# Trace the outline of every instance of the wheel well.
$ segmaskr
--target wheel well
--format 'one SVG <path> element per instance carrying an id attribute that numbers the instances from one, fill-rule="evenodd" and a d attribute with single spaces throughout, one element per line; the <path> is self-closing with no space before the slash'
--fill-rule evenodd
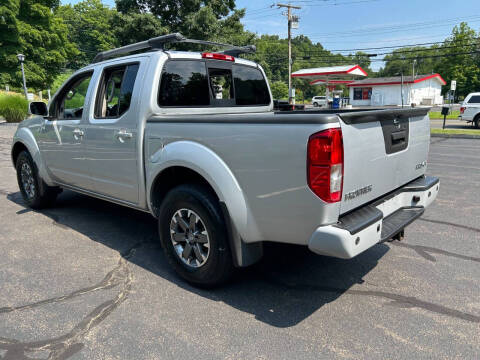
<path id="1" fill-rule="evenodd" d="M 16 165 L 16 162 L 19 155 L 22 151 L 28 151 L 27 147 L 24 144 L 20 142 L 16 142 L 13 147 L 11 153 L 13 164 Z"/>
<path id="2" fill-rule="evenodd" d="M 150 199 L 153 211 L 156 217 L 161 204 L 166 194 L 173 188 L 179 185 L 186 184 L 200 184 L 208 188 L 218 201 L 216 193 L 208 181 L 201 175 L 195 171 L 185 167 L 175 166 L 164 170 L 159 174 L 158 174 L 153 183 L 151 190 L 151 195 Z"/>

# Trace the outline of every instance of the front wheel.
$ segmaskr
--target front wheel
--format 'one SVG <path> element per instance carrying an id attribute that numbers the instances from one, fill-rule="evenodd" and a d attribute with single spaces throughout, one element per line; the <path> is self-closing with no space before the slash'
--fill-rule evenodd
<path id="1" fill-rule="evenodd" d="M 38 209 L 49 206 L 53 204 L 59 192 L 60 192 L 58 188 L 48 186 L 40 177 L 34 162 L 30 154 L 26 151 L 22 151 L 18 156 L 16 164 L 17 179 L 20 191 L 24 200 L 28 206 L 34 209 Z"/>
<path id="2" fill-rule="evenodd" d="M 318 107 L 320 105 L 318 103 L 314 102 L 313 105 L 314 107 Z"/>
<path id="3" fill-rule="evenodd" d="M 161 245 L 169 262 L 180 276 L 194 285 L 208 287 L 217 286 L 227 281 L 233 271 L 232 257 L 230 251 L 225 223 L 219 207 L 218 201 L 209 189 L 200 185 L 191 185 L 185 184 L 172 189 L 166 196 L 159 210 L 159 230 Z"/>

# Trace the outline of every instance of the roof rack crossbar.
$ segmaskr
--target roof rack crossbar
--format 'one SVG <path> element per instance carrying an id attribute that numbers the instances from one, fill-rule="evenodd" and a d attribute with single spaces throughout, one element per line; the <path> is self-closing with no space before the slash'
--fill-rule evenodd
<path id="1" fill-rule="evenodd" d="M 254 53 L 256 49 L 255 45 L 241 46 L 237 46 L 221 43 L 203 40 L 190 39 L 186 38 L 180 33 L 171 33 L 173 34 L 164 35 L 140 42 L 128 45 L 118 48 L 101 52 L 98 53 L 92 61 L 93 63 L 100 62 L 113 57 L 126 54 L 137 51 L 149 49 L 164 49 L 164 45 L 168 43 L 190 43 L 226 47 L 230 49 L 223 51 L 224 54 L 235 56 L 245 53 Z"/>

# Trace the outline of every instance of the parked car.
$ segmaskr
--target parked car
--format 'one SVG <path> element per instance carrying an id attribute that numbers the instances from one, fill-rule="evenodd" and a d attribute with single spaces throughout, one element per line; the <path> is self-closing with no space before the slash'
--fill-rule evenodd
<path id="1" fill-rule="evenodd" d="M 315 107 L 328 107 L 328 105 L 332 103 L 333 99 L 331 98 L 328 99 L 328 103 L 326 96 L 314 96 L 312 99 L 312 105 Z"/>
<path id="2" fill-rule="evenodd" d="M 459 118 L 464 121 L 472 123 L 475 127 L 480 129 L 480 92 L 472 93 L 468 94 L 461 105 Z"/>
<path id="3" fill-rule="evenodd" d="M 63 188 L 150 213 L 158 220 L 159 238 L 168 261 L 183 278 L 196 285 L 212 286 L 226 281 L 234 268 L 253 264 L 262 257 L 264 241 L 300 244 L 319 254 L 343 258 L 352 258 L 380 242 L 402 237 L 404 228 L 420 216 L 436 197 L 439 190 L 439 178 L 424 175 L 429 145 L 430 127 L 427 108 L 312 112 L 274 112 L 271 94 L 262 68 L 256 63 L 224 53 L 162 51 L 165 42 L 188 41 L 179 34 L 171 34 L 99 54 L 91 64 L 73 74 L 57 92 L 47 107 L 44 103 L 32 103 L 30 110 L 34 115 L 20 124 L 14 136 L 11 154 L 22 196 L 28 207 L 37 208 L 51 205 Z M 215 85 L 222 84 L 222 97 L 216 95 Z M 142 49 L 151 51 L 118 57 Z M 82 111 L 69 111 L 83 102 Z"/>

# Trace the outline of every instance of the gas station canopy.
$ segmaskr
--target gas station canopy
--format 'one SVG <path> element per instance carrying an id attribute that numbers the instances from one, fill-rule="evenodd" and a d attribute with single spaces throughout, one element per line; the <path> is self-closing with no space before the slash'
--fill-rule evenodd
<path id="1" fill-rule="evenodd" d="M 356 76 L 367 76 L 367 73 L 358 65 L 345 65 L 341 66 L 337 66 L 316 68 L 305 69 L 301 69 L 291 74 L 292 78 L 303 78 L 310 79 L 312 84 L 347 84 L 353 81 Z"/>

